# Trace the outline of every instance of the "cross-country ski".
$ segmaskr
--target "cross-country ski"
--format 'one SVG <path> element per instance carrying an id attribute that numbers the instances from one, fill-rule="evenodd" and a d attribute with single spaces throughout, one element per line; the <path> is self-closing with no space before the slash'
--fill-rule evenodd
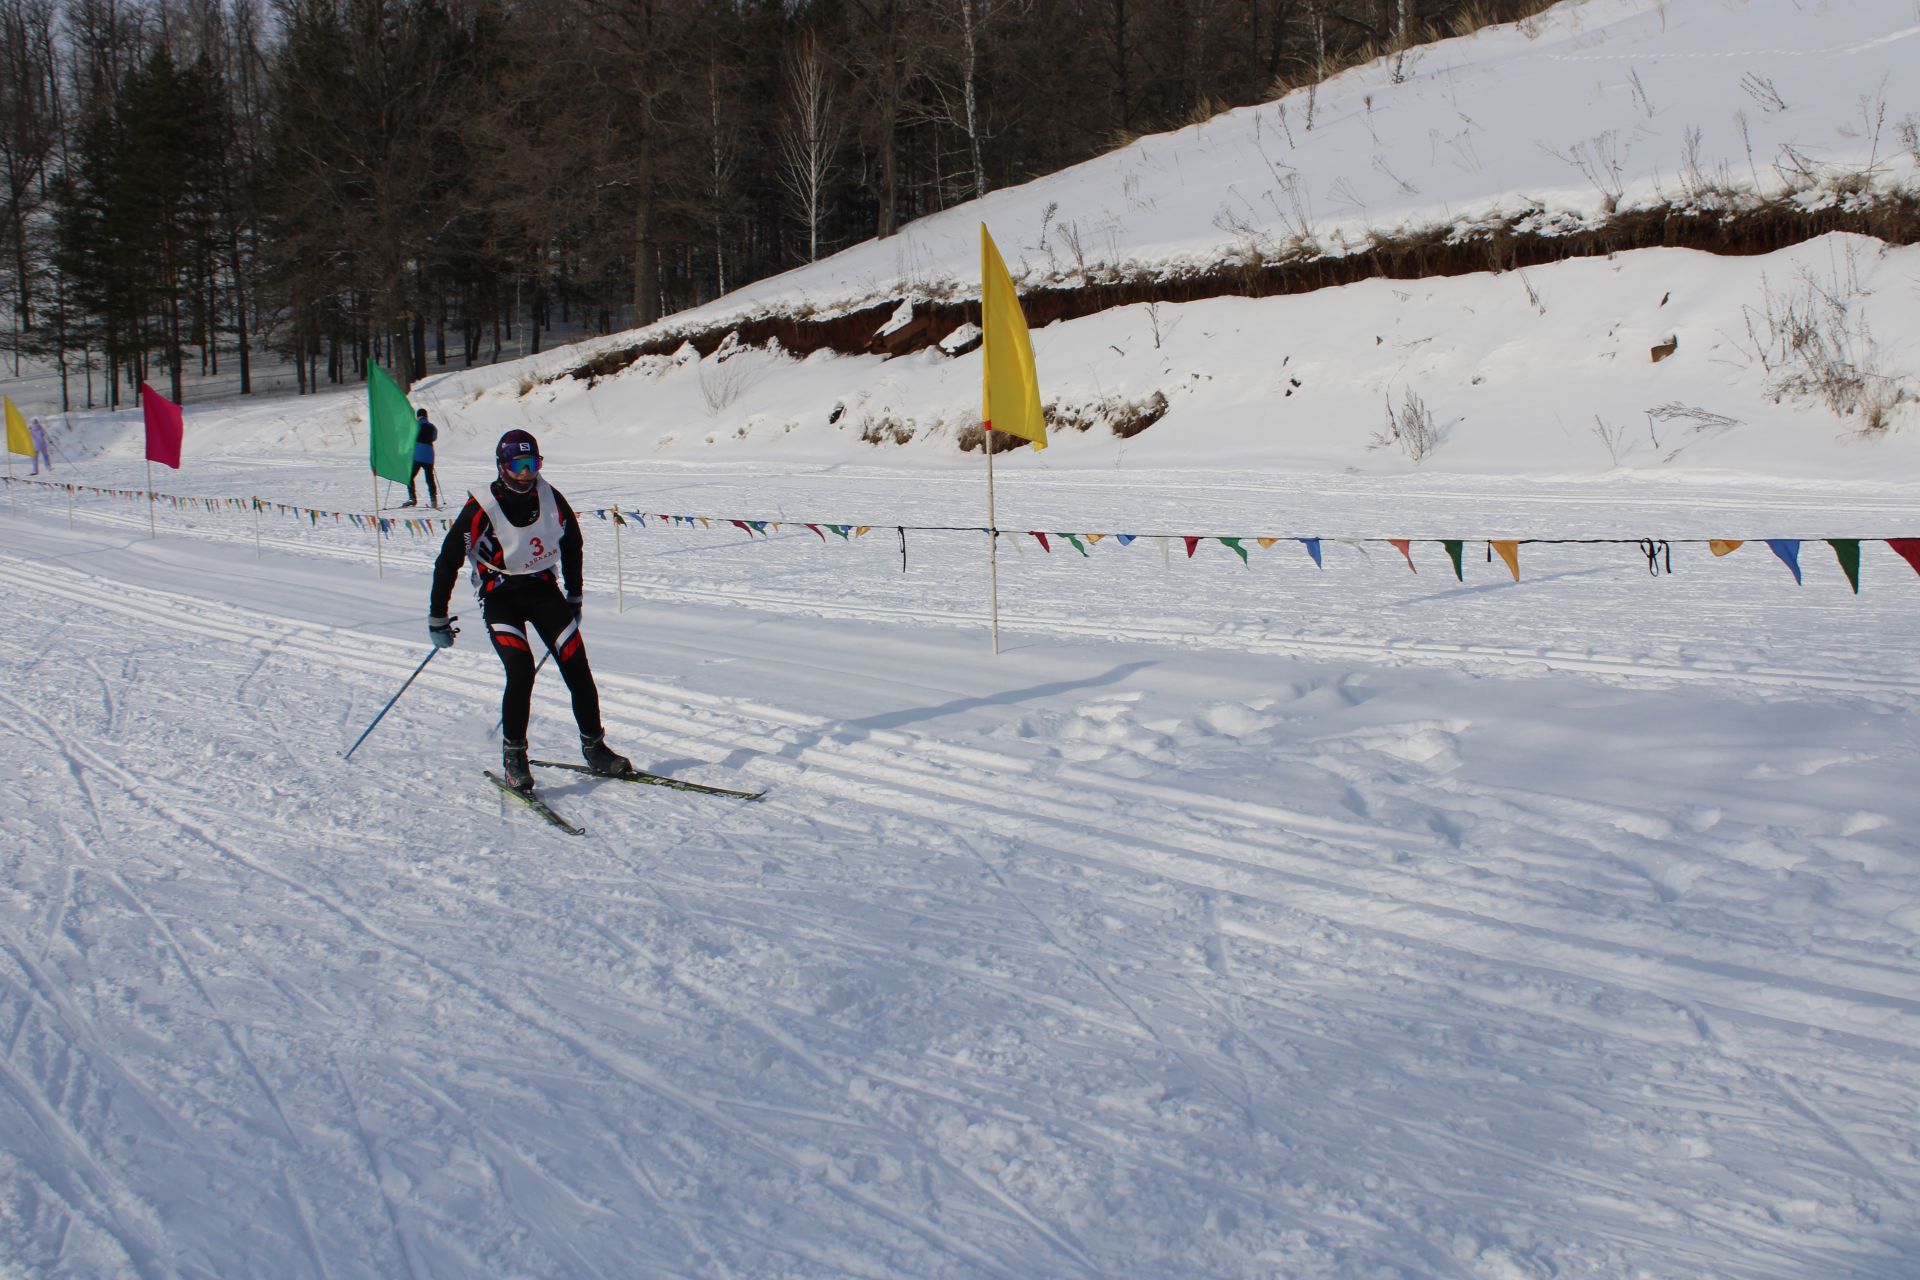
<path id="1" fill-rule="evenodd" d="M 581 764 L 537 759 L 533 759 L 529 762 L 534 766 L 572 771 L 605 778 L 609 780 L 633 783 L 714 796 L 736 798 L 749 801 L 761 799 L 766 793 L 762 791 L 731 789 L 659 775 L 636 769 L 623 773 L 605 774 Z"/>
<path id="2" fill-rule="evenodd" d="M 512 784 L 502 776 L 490 770 L 483 770 L 484 776 L 506 795 L 518 801 L 548 823 L 571 835 L 580 836 L 586 834 L 585 829 L 570 822 L 550 806 L 545 799 L 530 789 L 523 789 Z"/>

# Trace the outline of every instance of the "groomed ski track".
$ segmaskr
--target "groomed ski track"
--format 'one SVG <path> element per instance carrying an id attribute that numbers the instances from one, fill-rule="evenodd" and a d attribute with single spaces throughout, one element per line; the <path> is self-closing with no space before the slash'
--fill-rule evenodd
<path id="1" fill-rule="evenodd" d="M 338 756 L 419 659 L 425 578 L 417 556 L 373 579 L 366 545 L 252 550 L 233 539 L 143 538 L 123 512 L 60 527 L 44 503 L 35 521 L 5 516 L 4 765 L 23 799 L 0 814 L 7 893 L 0 917 L 1 1252 L 30 1274 L 1148 1276 L 1243 1275 L 1901 1277 L 1911 1261 L 1920 1160 L 1909 1138 L 1920 1074 L 1911 799 L 1871 780 L 1912 774 L 1920 679 L 1828 649 L 1805 671 L 1787 649 L 1717 664 L 1534 646 L 1272 634 L 1254 619 L 1201 635 L 1099 609 L 1025 614 L 997 663 L 964 611 L 642 575 L 619 618 L 598 588 L 586 624 L 614 743 L 645 769 L 771 791 L 759 804 L 554 780 L 542 788 L 589 837 L 547 831 L 484 786 L 499 677 L 470 603 L 455 654 L 429 668 L 348 766 Z M 1587 740 L 1562 788 L 1499 767 L 1503 740 L 1536 752 L 1564 729 Z M 535 744 L 572 741 L 557 681 L 542 679 Z M 1791 785 L 1831 772 L 1830 793 Z"/>

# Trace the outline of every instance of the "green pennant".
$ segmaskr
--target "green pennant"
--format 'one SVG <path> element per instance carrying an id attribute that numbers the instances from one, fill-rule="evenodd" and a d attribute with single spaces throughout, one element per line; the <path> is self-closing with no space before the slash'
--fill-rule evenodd
<path id="1" fill-rule="evenodd" d="M 1855 594 L 1859 593 L 1860 547 L 1860 539 L 1828 539 L 1829 544 L 1834 548 L 1838 560 L 1850 583 Z"/>
<path id="2" fill-rule="evenodd" d="M 1217 539 L 1237 554 L 1244 563 L 1250 564 L 1249 554 L 1242 544 L 1241 537 L 1221 537 Z"/>
<path id="3" fill-rule="evenodd" d="M 1090 555 L 1081 541 L 1081 536 L 1073 533 L 1063 533 L 1055 535 L 1065 539 L 1078 551 L 1085 557 Z"/>
<path id="4" fill-rule="evenodd" d="M 1462 566 L 1463 540 L 1441 540 L 1451 560 L 1457 580 L 1464 581 Z"/>

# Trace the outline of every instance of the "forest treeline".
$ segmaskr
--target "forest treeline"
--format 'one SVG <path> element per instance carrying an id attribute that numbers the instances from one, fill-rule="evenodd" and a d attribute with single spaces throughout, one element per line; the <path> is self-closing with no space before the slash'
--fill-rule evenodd
<path id="1" fill-rule="evenodd" d="M 120 403 L 140 381 L 166 379 L 177 402 L 194 361 L 205 375 L 234 360 L 245 393 L 256 350 L 294 362 L 302 392 L 359 376 L 370 356 L 390 365 L 404 386 L 432 367 L 495 358 L 516 324 L 533 351 L 556 323 L 602 331 L 649 322 L 954 204 L 1083 160 L 1135 137 L 1267 98 L 1384 50 L 1539 10 L 1541 0 L 149 0 L 0 0 L 0 284 L 12 352 L 56 366 L 68 401 Z"/>

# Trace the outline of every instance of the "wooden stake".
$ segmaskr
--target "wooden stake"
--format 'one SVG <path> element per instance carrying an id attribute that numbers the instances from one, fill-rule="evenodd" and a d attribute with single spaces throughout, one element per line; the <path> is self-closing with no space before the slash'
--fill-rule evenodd
<path id="1" fill-rule="evenodd" d="M 998 628 L 997 575 L 997 530 L 994 493 L 992 431 L 990 424 L 983 424 L 983 439 L 987 465 L 987 490 L 989 513 L 988 529 L 989 539 L 991 626 L 992 651 L 996 656 L 1000 651 Z"/>

